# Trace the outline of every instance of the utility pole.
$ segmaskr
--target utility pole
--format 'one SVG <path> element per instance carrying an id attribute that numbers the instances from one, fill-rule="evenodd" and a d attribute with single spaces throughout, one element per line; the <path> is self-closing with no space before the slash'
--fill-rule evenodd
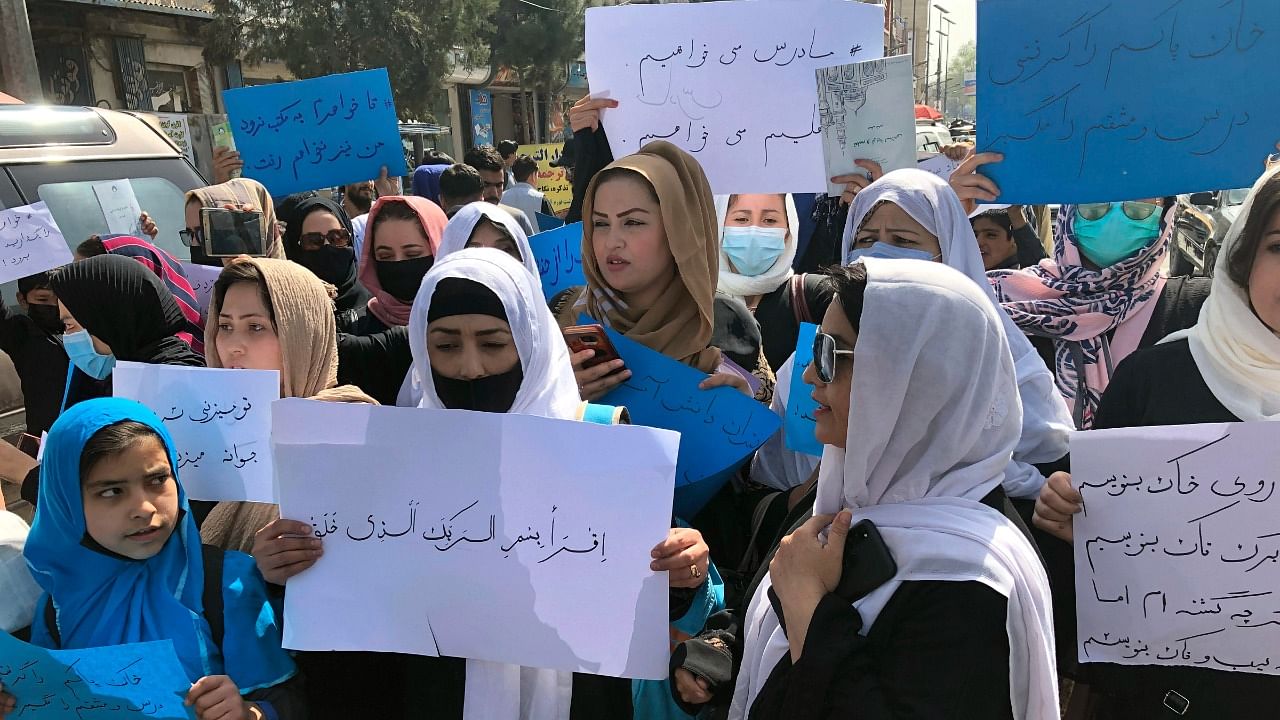
<path id="1" fill-rule="evenodd" d="M 42 95 L 25 0 L 0 0 L 0 67 L 4 71 L 0 78 L 0 89 L 26 102 L 38 102 L 42 100 Z"/>

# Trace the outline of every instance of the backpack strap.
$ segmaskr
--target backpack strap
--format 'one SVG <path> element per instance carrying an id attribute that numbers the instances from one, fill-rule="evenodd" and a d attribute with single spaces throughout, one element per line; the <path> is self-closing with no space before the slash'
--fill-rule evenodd
<path id="1" fill-rule="evenodd" d="M 790 301 L 797 324 L 808 323 L 813 323 L 812 314 L 809 308 L 805 291 L 805 280 L 807 273 L 793 274 L 789 281 Z"/>
<path id="2" fill-rule="evenodd" d="M 202 598 L 203 614 L 210 628 L 214 644 L 221 650 L 225 629 L 223 612 L 224 606 L 222 591 L 223 567 L 225 551 L 217 546 L 209 545 L 201 545 L 204 570 L 204 584 Z M 61 648 L 61 638 L 57 622 L 56 611 L 50 595 L 44 607 L 44 621 L 55 647 Z"/>
<path id="3" fill-rule="evenodd" d="M 215 647 L 222 648 L 225 628 L 224 618 L 223 583 L 223 568 L 225 551 L 217 546 L 202 544 L 201 548 L 204 571 L 204 584 L 202 598 L 203 614 L 210 628 Z"/>
<path id="4" fill-rule="evenodd" d="M 631 421 L 628 410 L 623 406 L 615 406 L 582 402 L 579 407 L 576 420 L 604 425 L 630 425 Z"/>

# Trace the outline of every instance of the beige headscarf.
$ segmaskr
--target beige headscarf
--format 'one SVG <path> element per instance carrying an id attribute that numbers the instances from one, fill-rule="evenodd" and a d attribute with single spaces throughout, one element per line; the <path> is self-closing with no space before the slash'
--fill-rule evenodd
<path id="1" fill-rule="evenodd" d="M 711 374 L 721 364 L 721 350 L 709 346 L 713 330 L 713 301 L 719 274 L 719 237 L 713 195 L 703 170 L 693 157 L 669 142 L 657 141 L 645 145 L 639 152 L 613 162 L 604 170 L 627 169 L 641 176 L 654 188 L 677 271 L 655 305 L 642 309 L 630 309 L 606 282 L 596 260 L 592 245 L 592 204 L 601 179 L 598 174 L 588 187 L 583 206 L 584 227 L 582 260 L 587 282 L 585 301 L 589 316 L 606 320 L 607 325 L 649 348 Z"/>
<path id="2" fill-rule="evenodd" d="M 237 178 L 222 184 L 203 187 L 189 191 L 185 197 L 185 203 L 190 204 L 193 200 L 206 208 L 220 207 L 225 204 L 248 204 L 254 206 L 262 217 L 262 236 L 266 242 L 265 253 L 267 257 L 285 259 L 284 247 L 279 235 L 273 200 L 270 194 L 262 184 L 254 180 L 245 178 Z"/>
<path id="3" fill-rule="evenodd" d="M 322 282 L 307 269 L 290 261 L 267 258 L 241 258 L 232 263 L 253 263 L 265 280 L 280 346 L 282 360 L 281 397 L 300 397 L 324 401 L 378 404 L 356 386 L 337 386 L 338 359 L 335 321 L 330 297 Z M 277 506 L 272 504 L 223 502 L 216 506 L 201 527 L 202 541 L 228 549 L 251 552 L 255 532 L 279 517 Z M 211 299 L 206 330 L 206 360 L 209 367 L 222 367 L 217 352 L 219 303 L 216 295 Z"/>

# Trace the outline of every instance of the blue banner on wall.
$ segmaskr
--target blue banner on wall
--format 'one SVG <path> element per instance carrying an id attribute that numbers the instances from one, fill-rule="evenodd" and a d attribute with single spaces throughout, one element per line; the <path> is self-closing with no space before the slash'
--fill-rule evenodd
<path id="1" fill-rule="evenodd" d="M 469 93 L 471 113 L 472 140 L 473 146 L 494 144 L 493 120 L 492 107 L 493 97 L 491 92 L 487 90 L 470 89 Z"/>

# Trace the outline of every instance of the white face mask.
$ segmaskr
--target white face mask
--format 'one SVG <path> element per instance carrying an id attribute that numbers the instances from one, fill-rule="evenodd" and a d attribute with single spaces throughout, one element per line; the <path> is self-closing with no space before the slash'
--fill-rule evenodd
<path id="1" fill-rule="evenodd" d="M 746 276 L 758 276 L 768 271 L 785 251 L 787 230 L 783 228 L 767 228 L 756 226 L 728 226 L 723 229 L 722 250 L 739 274 Z"/>

